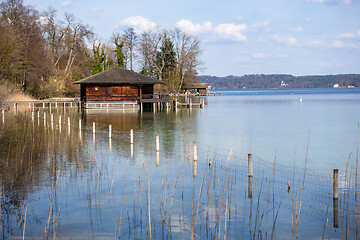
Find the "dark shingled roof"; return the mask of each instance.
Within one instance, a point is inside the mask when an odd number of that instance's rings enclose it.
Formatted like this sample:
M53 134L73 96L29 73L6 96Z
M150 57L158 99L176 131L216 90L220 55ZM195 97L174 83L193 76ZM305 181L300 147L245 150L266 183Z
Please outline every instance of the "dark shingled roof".
M75 82L75 84L84 84L82 83L91 84L91 83L98 84L104 83L109 84L121 84L125 83L132 84L163 84L163 82L146 76L141 74L118 67L113 68L105 71L91 76Z

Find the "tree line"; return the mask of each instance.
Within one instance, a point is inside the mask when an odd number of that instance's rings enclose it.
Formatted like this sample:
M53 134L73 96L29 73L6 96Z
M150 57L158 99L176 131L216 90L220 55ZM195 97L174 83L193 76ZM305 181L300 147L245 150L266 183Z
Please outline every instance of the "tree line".
M9 85L13 88L29 93L36 97L41 98L64 95L73 95L76 90L72 82L117 66L133 71L137 68L140 73L164 81L163 91L172 92L180 92L185 82L198 82L197 74L200 64L199 57L201 53L199 40L195 37L178 30L169 30L157 28L138 34L132 27L121 33L115 33L108 41L99 41L91 27L77 19L73 14L67 13L59 20L56 10L50 7L44 12L40 13L32 7L24 5L23 0L7 0L0 3L0 83Z
M208 83L212 88L217 89L231 89L254 88L332 88L336 83L340 87L360 87L360 74L350 74L328 75L322 75L296 76L285 74L251 74L253 75L219 77L213 76L199 76L200 81ZM283 85L281 86L282 81Z

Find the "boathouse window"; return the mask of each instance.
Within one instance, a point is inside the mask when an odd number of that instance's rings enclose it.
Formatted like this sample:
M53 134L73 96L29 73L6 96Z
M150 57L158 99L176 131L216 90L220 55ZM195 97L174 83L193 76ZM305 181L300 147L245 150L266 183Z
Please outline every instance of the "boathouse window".
M95 91L98 91L99 88L97 87L95 87Z

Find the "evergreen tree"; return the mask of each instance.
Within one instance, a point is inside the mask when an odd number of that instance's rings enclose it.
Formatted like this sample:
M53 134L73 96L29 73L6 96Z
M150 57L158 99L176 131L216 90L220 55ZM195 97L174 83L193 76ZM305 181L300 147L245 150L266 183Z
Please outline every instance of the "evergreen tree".
M171 40L168 36L165 35L160 50L157 54L157 65L162 67L161 79L167 84L169 84L170 80L170 79L173 75L174 71L176 67L176 55L174 50L174 46ZM157 77L160 79L160 76Z
M119 37L116 37L114 40L114 42L115 46L116 46L114 51L116 55L116 65L122 68L125 68L125 57L123 51L123 46L124 46L123 42L120 42Z
M93 44L93 57L94 63L92 67L91 67L93 74L99 73L103 71L104 70L105 62L105 55L104 50L105 49L101 48L101 44L100 43L97 45Z

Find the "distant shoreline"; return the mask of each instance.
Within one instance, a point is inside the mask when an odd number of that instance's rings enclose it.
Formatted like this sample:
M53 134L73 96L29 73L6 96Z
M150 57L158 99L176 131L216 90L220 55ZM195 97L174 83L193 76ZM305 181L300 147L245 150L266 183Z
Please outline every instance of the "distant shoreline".
M204 75L199 77L200 82L206 83L214 89L279 89L302 88L360 88L360 74L350 74L328 75L323 75L297 76L281 74L272 74L270 75L260 74L255 75L233 76L220 77Z

